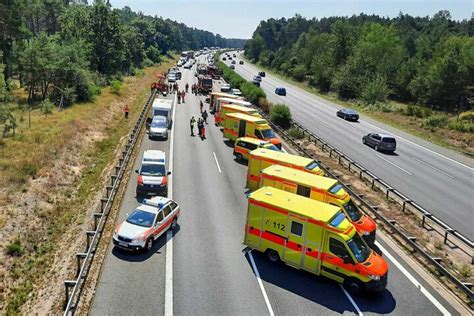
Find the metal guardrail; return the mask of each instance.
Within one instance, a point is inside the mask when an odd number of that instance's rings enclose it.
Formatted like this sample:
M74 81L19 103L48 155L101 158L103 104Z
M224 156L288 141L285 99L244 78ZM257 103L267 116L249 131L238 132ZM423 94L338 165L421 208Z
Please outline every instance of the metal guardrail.
M349 171L354 165L359 171L359 176L362 180L363 175L370 179L372 189L377 186L385 191L386 198L392 198L401 204L403 212L404 211L410 208L421 214L422 219L422 226L424 229L427 219L438 225L443 230L442 234L444 237L444 243L447 244L449 240L449 235L456 237L458 241L459 241L469 248L470 253L466 253L471 256L471 263L474 264L474 242L470 240L466 237L423 208L415 202L379 178L360 164L354 161L346 155L333 147L297 122L291 120L291 125L301 130L306 134L309 140L313 139L317 145L318 141L323 149L329 150L330 158L335 153L340 165L344 165L344 160L346 161Z
M365 197L351 189L350 184L340 183L346 191L367 211L368 210L379 220L393 233L400 237L406 244L403 246L409 246L419 254L441 274L451 281L454 285L467 295L467 298L472 302L474 299L474 293L472 290L473 285L470 283L462 282L447 269L441 265L441 258L433 257L422 248L416 241L416 237L407 235L397 224L396 220L390 220L385 217L378 211L378 207L370 205L364 198ZM306 133L309 140L316 140L320 142L323 149L329 150L331 158L333 153L337 153L340 165L342 165L341 159L346 159L349 163L349 170L351 170L351 166L356 166L359 170L360 178L364 173L372 178L372 188L374 188L375 183L379 183L387 188L386 193L386 198L388 198L390 193L397 194L404 199L403 210L405 210L407 204L418 206L413 202L358 164L337 150L296 122L292 121L292 124ZM276 132L292 145L299 153L305 156L316 160L321 168L330 176L335 179L339 179L339 177L320 161L314 157L301 146L284 130L270 121L269 117L265 113L261 112L262 116L267 119ZM422 209L424 212L422 213L423 217L422 226L427 218L431 219L436 218ZM460 234L460 240L472 248L472 242ZM454 231L450 231L445 234L444 242L447 243L447 234L450 233L457 237ZM437 219L435 219L443 224L443 227L449 227L445 224Z
M112 175L110 185L106 185L106 197L100 199L100 211L93 214L94 224L93 230L89 230L85 232L86 236L86 252L77 252L76 257L77 263L76 276L76 280L68 280L64 281L65 289L65 299L64 316L74 314L86 279L88 275L95 252L99 243L108 216L111 209L131 156L133 150L137 142L141 130L146 120L147 114L151 104L155 97L157 90L153 89L133 129L128 138L128 141L123 148L121 157L120 157ZM72 287L72 293L69 292Z
M422 217L422 227L425 228L426 222L429 219L444 229L444 243L447 244L449 234L453 235L466 246L468 247L471 253L466 253L471 256L471 264L474 264L474 243L464 236L452 228L395 189L349 157L333 147L297 122L291 119L291 125L303 131L311 142L312 139L316 145L320 142L322 150L329 151L330 158L337 158L340 165L344 165L342 160L346 159L348 170L353 172L352 166L356 167L359 171L359 177L361 180L364 175L371 180L371 188L373 189L377 186L382 186L385 190L385 195L387 199L391 197L390 194L397 196L401 202L403 213L409 205L421 213ZM410 236L403 232L401 227L396 226L397 222L386 218L378 212L378 206L373 206L364 200L364 196L356 192L350 188L350 184L345 184L340 181L340 183L349 194L365 208L366 212L368 210L379 220L394 233L400 237L406 244L403 246L409 246L419 254L439 272L448 279L458 288L467 295L470 302L474 302L473 284L461 281L448 270L441 265L442 261L440 258L432 256L416 243L416 237ZM270 117L258 107L254 106L269 123L274 130L287 141L301 154L312 159L315 159L323 170L335 180L340 178L334 173L318 159L314 157L298 144L285 130L271 122ZM337 157L333 157L333 153L337 154Z

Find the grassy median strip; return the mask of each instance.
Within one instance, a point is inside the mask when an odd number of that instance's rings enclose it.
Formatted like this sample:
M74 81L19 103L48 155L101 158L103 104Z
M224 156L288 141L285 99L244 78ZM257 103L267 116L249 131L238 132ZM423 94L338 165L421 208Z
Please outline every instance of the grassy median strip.
M1 212L0 228L13 230L9 222L14 221L17 214L25 219L15 221L16 233L5 247L10 252L2 266L2 277L6 281L3 285L2 309L8 314L20 313L23 303L36 300L37 290L45 285L61 287L57 292L62 292L62 281L72 268L73 256L77 250L76 246L84 247L84 231L88 226L91 214L95 206L94 201L101 195L108 170L112 167L117 149L121 145L133 126L149 93L151 82L175 62L171 59L159 66L147 68L142 75L126 79L119 91L113 91L109 88L104 89L94 102L75 105L60 112L56 110L50 115L45 116L38 111L32 111L32 127L28 129L28 119L19 119L20 123L15 137L5 139L1 145L0 160L0 177L5 185L2 189L2 203L8 203L8 207ZM130 118L126 121L122 111L126 102L130 108ZM62 275L54 271L61 270L63 264L70 265ZM55 297L48 300L60 301L63 297ZM53 283L46 280L52 276L56 279ZM15 114L21 117L25 113L17 112ZM27 221L34 224L22 226ZM30 197L35 201L22 200ZM15 211L18 206L20 200L20 211Z

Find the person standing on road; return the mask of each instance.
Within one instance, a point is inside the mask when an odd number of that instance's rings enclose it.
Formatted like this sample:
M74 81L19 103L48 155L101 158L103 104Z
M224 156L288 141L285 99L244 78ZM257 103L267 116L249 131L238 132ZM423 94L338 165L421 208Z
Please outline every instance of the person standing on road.
M177 92L177 96L178 104L182 103L181 102L181 96L180 92Z
M206 110L204 110L201 115L205 123L208 124L207 120L208 116L208 114Z
M127 103L124 108L124 113L125 119L128 119L129 115L129 108Z
M195 136L194 133L194 126L196 122L195 118L194 117L193 115L191 119L190 120L191 137L192 136L194 137Z
M198 118L197 124L198 128L198 133L201 138L202 138L202 129L204 125L202 118Z
M188 82L187 84L186 82L185 88L186 92L188 92L189 86Z
M185 96L186 94L184 90L181 92L181 98L183 103L185 103Z
M203 103L201 99L200 101L200 113L204 112L203 111Z

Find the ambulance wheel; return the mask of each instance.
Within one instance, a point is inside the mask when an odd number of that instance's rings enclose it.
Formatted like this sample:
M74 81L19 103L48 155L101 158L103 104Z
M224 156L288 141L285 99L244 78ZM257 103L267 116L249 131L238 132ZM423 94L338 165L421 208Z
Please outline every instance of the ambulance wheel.
M351 294L356 295L357 295L361 293L363 289L363 285L362 282L357 279L353 278L349 278L344 281L344 285L345 287Z
M268 249L266 252L268 259L272 262L278 262L280 260L278 252L272 249Z
M238 153L236 154L236 158L238 161L242 161L243 159L243 158L242 154Z
M147 241L145 247L146 247L146 251L150 251L152 249L153 245L153 237L150 237Z

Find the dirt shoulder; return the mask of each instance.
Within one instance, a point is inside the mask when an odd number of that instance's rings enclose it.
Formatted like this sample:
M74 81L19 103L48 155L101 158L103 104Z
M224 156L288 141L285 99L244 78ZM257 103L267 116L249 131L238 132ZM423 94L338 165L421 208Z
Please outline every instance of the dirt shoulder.
M27 115L19 111L15 113L20 123L15 137L5 139L0 146L0 313L45 314L51 313L63 300L63 281L74 274L75 252L85 249L85 238L84 231L90 227L93 212L97 209L97 202L103 194L104 183L108 180L114 160L134 123L148 95L151 82L174 62L168 62L146 69L142 75L125 78L120 95L112 94L107 87L94 102L75 105L60 112L54 111L52 115L44 116L38 111L32 111L31 128L28 128ZM126 121L122 111L126 103L130 108L130 118Z

